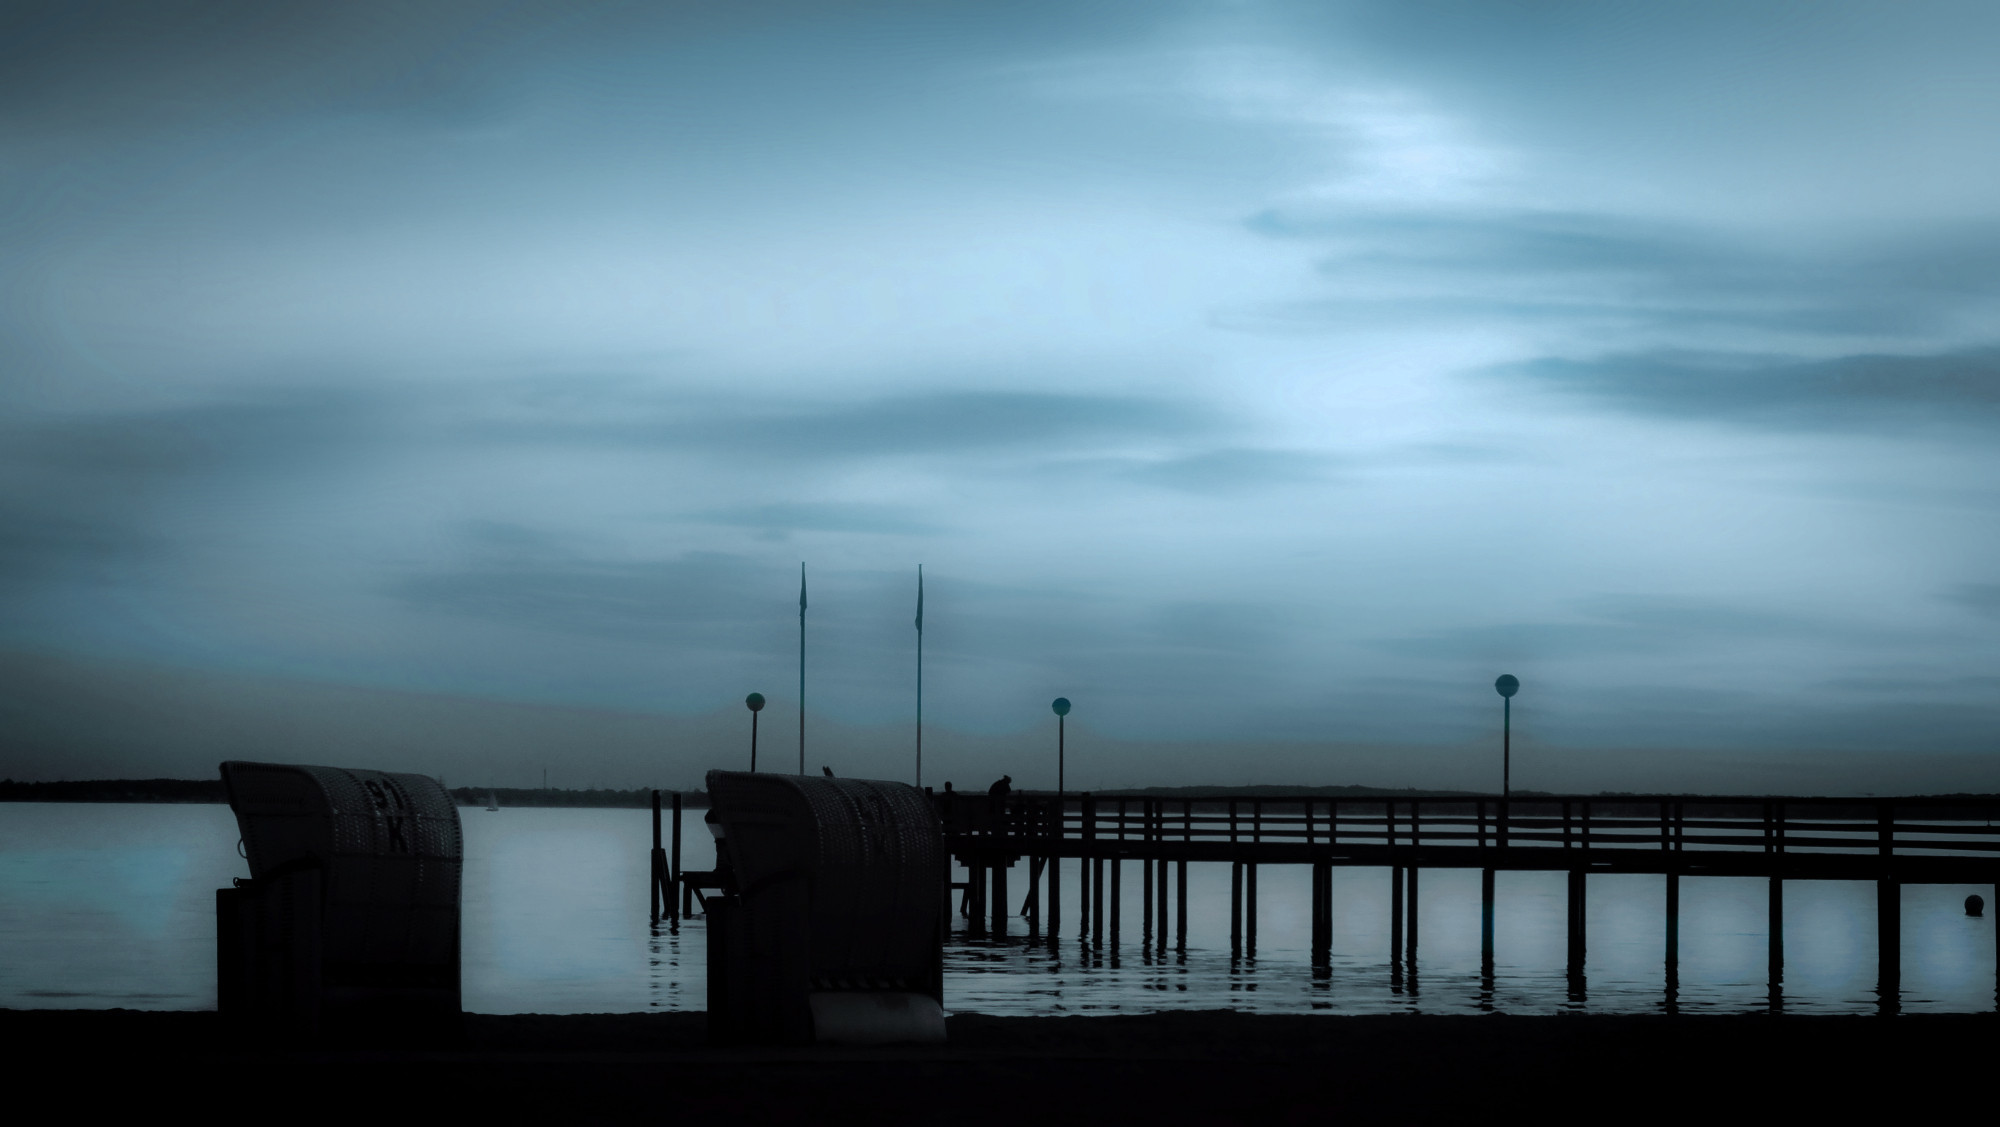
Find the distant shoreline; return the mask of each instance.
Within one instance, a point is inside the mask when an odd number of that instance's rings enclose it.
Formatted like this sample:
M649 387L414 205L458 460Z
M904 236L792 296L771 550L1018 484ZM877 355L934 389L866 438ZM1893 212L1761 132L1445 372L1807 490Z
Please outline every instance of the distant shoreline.
M228 800L221 779L177 779L157 778L42 781L0 780L0 802L198 803L223 804ZM1225 798L1282 801L1305 799L1341 800L1394 799L1492 801L1500 798L1496 793L1354 786L1259 785L1235 787L1203 786L1125 788L1070 792L1073 797L1087 793L1101 799L1207 800ZM491 799L503 808L650 808L651 788L524 788L461 786L447 788L461 807L486 807ZM1940 795L1828 796L1850 798L1859 805L1878 799L1956 799L1972 804L2000 803L2000 794L1958 794ZM706 809L709 800L704 790L679 791L684 808ZM1516 790L1512 799L1521 803L1554 796L1550 792ZM1611 802L1634 797L1630 792L1602 792L1584 797ZM1688 794L1674 797L1692 801L1746 797L1717 794ZM1022 789L1013 792L1016 796L1046 798L1054 792ZM983 789L956 792L966 798L985 798ZM661 789L663 804L673 791Z

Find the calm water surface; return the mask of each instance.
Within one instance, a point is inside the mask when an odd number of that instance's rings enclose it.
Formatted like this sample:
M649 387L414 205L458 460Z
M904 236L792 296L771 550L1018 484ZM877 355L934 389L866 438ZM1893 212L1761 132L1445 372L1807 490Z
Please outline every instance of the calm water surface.
M1078 875L1073 861L1064 872L1066 934L1054 950L1015 920L1005 939L953 939L947 949L946 1008L1008 1014L1100 1013L1223 1007L1270 1012L1647 1012L1662 1009L1663 899L1661 877L1603 875L1591 877L1587 976L1579 997L1564 974L1562 874L1498 874L1495 975L1489 991L1480 977L1478 872L1426 869L1422 881L1418 974L1392 983L1389 967L1388 871L1337 868L1332 968L1317 977L1309 964L1308 870L1261 868L1257 956L1233 961L1228 950L1228 866L1191 865L1188 950L1160 953L1141 943L1139 865L1128 864L1120 942L1088 950L1073 936ZM213 890L246 873L233 816L224 805L1 803L0 817L0 1007L196 1009L215 1006ZM464 1005L474 1012L605 1012L705 1008L705 931L699 920L655 932L646 919L650 815L643 810L465 809ZM1797 1012L1875 1011L1874 885L1862 882L1793 882L1786 887L1786 1009ZM1679 1008L1723 1012L1766 1007L1765 882L1754 879L1683 879ZM1991 886L1912 886L1904 889L1904 1010L1977 1012L1994 1008L1994 920L1966 918L1960 905L1969 892L1992 896ZM711 868L714 850L697 814L684 827L684 865ZM1009 882L1016 909L1025 891L1025 866Z

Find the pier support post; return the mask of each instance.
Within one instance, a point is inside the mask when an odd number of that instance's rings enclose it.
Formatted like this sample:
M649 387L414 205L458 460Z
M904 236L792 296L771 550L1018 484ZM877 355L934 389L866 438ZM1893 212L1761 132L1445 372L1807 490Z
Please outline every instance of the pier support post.
M657 789L651 791L652 847L649 855L650 869L649 889L650 895L650 923L656 927L661 921L661 894L663 883L664 852L662 846L660 793Z
M1150 947L1153 933L1154 877L1153 878L1154 862L1150 857L1142 860L1142 910L1141 933L1142 945Z
M1186 948L1187 918L1188 863L1184 860L1178 863L1175 897L1176 925L1176 949L1184 952Z
M1312 865L1311 953L1314 966L1324 966L1330 961L1331 931L1331 863L1320 861Z
M1047 933L1052 946L1059 940L1061 920L1061 869L1063 858L1059 855L1052 855L1047 860L1047 901L1048 919Z
M1120 941L1121 908L1122 894L1122 858L1115 857L1109 860L1110 872L1110 887L1109 891L1110 942L1115 951Z
M1568 871L1567 952L1568 973L1573 977L1582 975L1586 958L1586 933L1587 911L1586 875L1584 870L1577 868Z
M1392 977L1400 978L1403 941L1404 908L1403 901L1404 891L1403 866L1397 865L1391 868L1391 933L1390 940Z
M1105 859L1097 856L1093 861L1091 922L1090 931L1093 946L1099 948L1103 946L1104 921Z
M1007 933L1008 904L1007 887L1007 865L1002 862L994 865L991 871L991 899L990 903L991 921L991 932L996 937L1004 937Z
M1886 875L1877 881L1878 940L1878 995L1883 1012L1896 1013L1900 1004L1900 961L1901 935L1900 882L1892 875Z
M1769 879L1768 941L1768 986L1770 1007L1774 1010L1782 1008L1782 989L1784 969L1783 906L1783 878L1774 876Z
M1481 870L1481 953L1482 971L1491 975L1494 958L1495 893L1496 877L1495 869L1489 867Z
M1240 953L1242 945L1243 901L1243 864L1239 862L1231 862L1230 921L1230 945L1232 955Z
M1040 932L1040 898L1041 880L1046 858L1040 857L1029 857L1028 886L1027 892L1020 911L1027 923L1030 936L1038 936Z
M666 897L668 901L670 924L677 930L680 919L691 914L692 890L682 883L681 833L682 829L682 795L676 791L671 795L671 816L670 865L667 875Z
M1258 886L1258 866L1254 863L1246 863L1245 938L1246 952L1254 956L1257 944Z
M986 867L982 865L967 865L967 885L965 911L968 933L974 935L984 935L986 931L985 906L986 882Z
M1170 862L1161 859L1156 868L1157 893L1156 908L1157 913L1156 928L1156 940L1159 950L1164 951L1168 942L1168 928L1169 890L1168 881Z
M1091 858L1087 855L1079 856L1078 935L1079 939L1087 939L1092 929L1091 910Z
M1664 969L1668 1004L1670 1008L1677 1005L1678 979L1678 955L1680 888L1680 877L1678 873L1668 873L1665 877L1665 916Z
M1419 868L1415 865L1407 867L1407 881L1408 887L1405 905L1407 916L1405 931L1405 958L1411 973L1414 974L1418 947Z

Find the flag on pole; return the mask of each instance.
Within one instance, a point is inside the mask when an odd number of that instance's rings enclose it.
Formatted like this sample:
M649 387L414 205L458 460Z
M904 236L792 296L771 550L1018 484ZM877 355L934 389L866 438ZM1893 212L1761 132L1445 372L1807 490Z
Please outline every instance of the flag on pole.
M802 562L801 569L801 589L799 603L800 615L803 618L808 605L805 566Z
M923 627L923 586L921 564L919 570L919 587L915 623L916 630L921 634Z

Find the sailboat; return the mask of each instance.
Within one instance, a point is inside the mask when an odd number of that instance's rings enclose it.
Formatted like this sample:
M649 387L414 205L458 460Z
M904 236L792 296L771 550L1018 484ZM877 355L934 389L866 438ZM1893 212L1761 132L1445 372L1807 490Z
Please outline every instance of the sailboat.
M490 812L495 812L499 810L496 792L489 791L488 799L486 810Z

